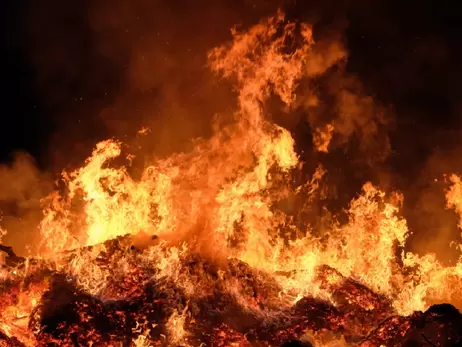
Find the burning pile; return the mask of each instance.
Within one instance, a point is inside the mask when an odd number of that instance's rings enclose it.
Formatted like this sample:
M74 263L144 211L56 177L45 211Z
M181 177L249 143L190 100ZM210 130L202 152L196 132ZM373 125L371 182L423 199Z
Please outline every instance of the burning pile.
M211 50L209 57L211 69L235 82L239 107L232 124L216 126L216 132L211 138L199 141L193 151L156 160L136 179L126 167L117 167L113 161L122 155L122 145L115 140L101 141L83 167L62 177L65 188L44 199L44 217L40 225L42 240L39 255L28 258L19 257L8 247L1 248L4 254L1 286L0 341L4 346L251 346L278 346L295 339L307 339L317 345L347 346L456 345L462 343L462 318L454 306L431 304L446 302L457 305L462 277L462 259L454 267L443 267L432 254L423 256L403 251L409 231L399 211L403 198L399 193L386 194L370 183L364 184L362 192L350 204L347 224L332 218L319 237L308 225L299 223L286 202L295 199L303 202L297 213L324 196L323 181L328 173L321 165L303 185L295 185L293 176L301 168L290 132L267 119L264 106L270 97L276 97L289 110L300 102L295 96L301 81L309 81L337 67L347 55L339 42L315 43L309 25L286 22L281 12L243 33L233 32L233 43ZM375 122L369 119L348 120L345 114L314 129L313 146L318 152L328 152L335 135L350 135L359 124L374 130ZM454 174L447 195L448 207L462 214L461 181ZM343 91L338 99L345 104L353 101L353 95ZM315 107L314 95L311 101L302 100Z

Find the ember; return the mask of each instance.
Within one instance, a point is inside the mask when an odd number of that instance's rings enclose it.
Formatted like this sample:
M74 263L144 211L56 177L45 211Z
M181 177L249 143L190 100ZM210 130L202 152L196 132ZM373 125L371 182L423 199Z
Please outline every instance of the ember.
M36 256L20 257L10 247L0 246L2 252L0 338L2 346L370 346L450 346L462 344L462 317L457 309L462 278L462 257L453 267L442 266L433 255L420 255L403 251L410 231L400 213L403 196L398 193L386 193L371 183L365 183L361 193L351 201L345 224L333 217L320 235L293 216L306 210L316 197L322 200L326 170L321 165L308 180L299 185L294 178L301 165L291 133L268 119L264 105L275 95L288 110L297 103L296 90L303 81L310 81L336 67L346 59L346 51L339 42L315 42L310 25L291 22L280 12L243 32L233 31L233 41L209 52L210 69L235 83L239 107L233 124L219 128L211 138L199 141L193 150L153 161L139 178L133 178L126 167L116 166L114 159L122 157L121 143L111 140L100 142L82 167L61 177L66 189L52 194L43 200L43 218L40 225L42 242ZM346 121L354 128L361 121L374 131L377 120L350 120L345 113L314 130L313 149L326 154L339 134L345 136ZM460 177L453 175L448 180L447 207L462 215ZM353 112L354 95L343 91L338 101ZM295 213L281 206L289 199L304 201Z

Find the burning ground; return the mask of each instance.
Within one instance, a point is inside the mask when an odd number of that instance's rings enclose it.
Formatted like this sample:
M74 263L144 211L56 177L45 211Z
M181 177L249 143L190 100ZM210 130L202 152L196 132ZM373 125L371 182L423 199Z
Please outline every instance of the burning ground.
M370 165L386 156L389 149L384 127L389 123L388 113L363 92L358 81L343 70L347 53L340 40L315 41L309 24L288 21L281 12L244 31L233 30L233 41L208 52L209 66L219 77L234 84L238 107L231 123L217 119L212 137L196 140L193 150L151 160L138 176L130 171L132 157L116 139L100 142L80 169L62 174L60 188L42 200L43 215L39 227L41 241L31 257L19 257L11 248L3 246L0 334L4 346L278 346L296 339L321 346L408 346L423 345L448 346L462 344L459 288L462 278L462 260L451 266L441 265L433 254L421 255L406 251L406 241L410 233L400 211L404 197L398 192L387 192L367 181L344 213L344 222L321 203L333 195L328 186L329 172L320 162L306 180L299 182L304 165L295 149L296 143L291 133L269 117L267 103L276 102L284 115L297 108L305 111L313 131L313 151L321 155L356 139L359 149L374 148L376 156L365 161ZM457 174L445 178L447 208L461 215L461 182ZM324 117L319 80L323 79L336 111ZM320 205L318 223L311 223L307 215ZM156 136L145 129L140 132L145 136Z
M356 345L365 346L379 346L424 345L434 340L434 345L456 345L461 342L461 316L455 308L449 305L434 306L425 313L418 312L406 317L399 316L393 308L391 300L372 291L354 280L348 279L332 268L325 266L318 269L315 278L321 289L330 292L330 301L305 297L295 302L281 295L282 287L274 276L252 268L242 261L231 259L219 266L184 248L179 250L156 245L144 252L134 247L130 237L121 237L93 247L88 247L67 253L63 260L67 267L77 266L84 258L92 267L78 273L87 272L105 278L98 283L81 283L71 269L56 268L36 260L17 259L21 264L16 274L3 284L8 294L2 298L4 326L3 342L7 346L47 345L52 346L93 345L116 346L196 345L227 346L276 346L300 338L310 340L317 345L338 346ZM84 289L87 285L94 286L93 293ZM23 271L29 274L22 278ZM291 274L278 274L285 277Z

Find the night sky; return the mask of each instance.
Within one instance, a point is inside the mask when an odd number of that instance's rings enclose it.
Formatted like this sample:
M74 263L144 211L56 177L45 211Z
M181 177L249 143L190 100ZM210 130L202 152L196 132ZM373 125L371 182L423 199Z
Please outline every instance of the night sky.
M315 33L331 30L342 31L349 53L347 70L359 76L366 91L381 103L394 111L395 123L390 133L392 152L385 164L393 176L393 187L407 191L410 198L409 215L418 208L421 194L413 194L448 169L461 172L462 164L460 157L462 122L462 11L458 1L387 1L381 0L333 1L280 1L248 0L192 1L22 0L5 2L0 12L2 57L1 94L0 159L6 164L14 151L25 151L31 154L43 170L58 172L64 167L81 163L96 142L108 137L131 138L143 124L150 123L158 133L158 141L151 149L163 154L183 148L190 138L208 133L207 121L195 126L198 116L207 119L225 103L226 93L218 87L214 96L210 98L211 78L203 67L207 50L229 39L229 30L234 24L251 25L281 6L290 16L315 23ZM146 46L146 76L133 81L132 53Z
M371 92L383 103L391 105L396 109L397 127L393 146L403 159L397 159L397 166L416 156L421 160L436 147L451 146L459 141L460 115L462 111L460 82L462 77L461 56L462 50L461 39L462 13L456 1L359 1L306 1L282 6L296 16L314 18L327 26L340 18L346 22L346 38L350 55L348 68L358 73ZM88 1L69 1L64 5L52 0L38 1L6 1L1 12L2 77L1 86L2 123L0 141L1 159L6 161L11 152L19 149L29 152L43 165L48 163L50 151L58 144L53 141L54 135L68 130L78 141L92 137L88 142L95 142L108 129L97 114L110 103L120 89L120 80L124 72L124 50L117 61L113 60L109 63L96 51L92 29L87 21L94 6ZM270 8L277 7L277 2L249 1L225 2L216 1L216 8L233 7L231 18L238 18L241 9L243 18L258 17L259 12L265 14ZM196 2L194 6L179 2L169 9L170 25L177 27L183 25L181 18L186 14L201 20L207 17L212 11L201 11L201 6L209 7L206 1ZM67 72L59 76L61 66L46 66L38 61L37 55L47 53L59 52L70 66L77 65L73 73L82 75L72 76ZM89 134L76 135L66 118L74 117L78 110L86 110L78 117ZM411 147L402 138L404 134L412 134L415 140ZM55 74L53 82L43 82L40 74ZM216 30L223 33L229 20L224 20ZM161 2L151 1L153 10ZM51 89L46 83L54 83ZM211 18L210 23L218 22ZM199 28L198 34L204 35Z

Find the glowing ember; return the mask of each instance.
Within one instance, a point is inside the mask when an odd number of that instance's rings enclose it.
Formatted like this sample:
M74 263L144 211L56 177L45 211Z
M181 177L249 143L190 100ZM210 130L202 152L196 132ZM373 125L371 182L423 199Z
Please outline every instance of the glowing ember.
M111 140L100 142L82 168L62 176L67 190L54 193L43 200L43 219L40 225L42 239L40 255L28 260L17 257L11 252L3 259L0 325L5 346L156 346L160 345L209 346L265 346L282 344L293 339L301 339L322 346L378 346L413 339L415 321L436 322L448 312L455 322L461 319L456 311L412 313L442 302L458 305L460 301L459 288L462 284L462 259L452 267L444 267L431 255L421 256L403 251L409 232L400 212L403 196L398 193L387 194L370 183L365 183L361 193L350 202L347 224L332 218L321 237L295 223L293 216L279 208L281 202L291 197L303 200L308 208L315 194L323 195L321 187L328 173L321 165L307 182L295 187L293 178L300 165L291 133L266 118L263 105L274 95L289 109L296 101L296 90L302 80L316 78L344 59L347 54L338 42L318 50L309 25L287 22L281 12L242 33L233 31L233 42L211 50L209 57L211 70L235 83L239 106L234 123L217 131L211 138L203 140L189 153L179 153L153 162L137 180L125 168L113 164L122 154L121 143ZM317 151L327 152L337 130L336 121L314 131L313 145ZM447 196L447 206L462 215L460 178L453 174ZM145 128L140 133L155 137ZM454 340L454 331L446 332Z

